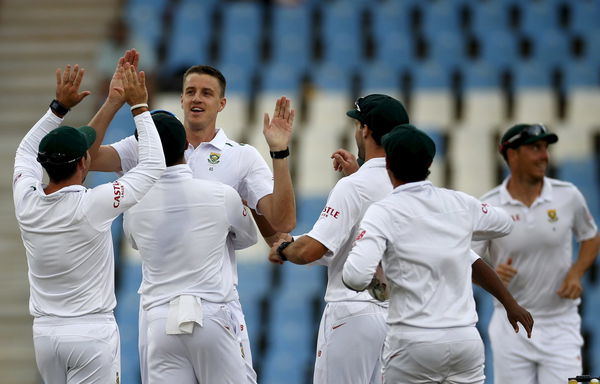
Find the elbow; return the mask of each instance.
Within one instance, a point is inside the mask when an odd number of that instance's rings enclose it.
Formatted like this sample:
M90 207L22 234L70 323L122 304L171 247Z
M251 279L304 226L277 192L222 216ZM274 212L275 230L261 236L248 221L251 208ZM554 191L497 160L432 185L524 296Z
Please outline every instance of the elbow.
M294 217L293 219L285 220L280 223L276 223L273 225L273 229L277 232L282 233L290 233L296 226L296 221Z
M347 263L344 267L342 275L342 281L345 286L349 289L357 292L361 292L365 290L370 282L364 282L364 279L360 278L360 276L355 273L351 272Z

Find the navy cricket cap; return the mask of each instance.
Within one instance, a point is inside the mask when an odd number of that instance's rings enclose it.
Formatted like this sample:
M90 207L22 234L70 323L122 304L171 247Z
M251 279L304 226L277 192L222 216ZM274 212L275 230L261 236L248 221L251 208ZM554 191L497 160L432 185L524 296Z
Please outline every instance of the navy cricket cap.
M499 148L500 153L505 157L507 149L512 148L517 148L522 145L533 143L540 140L543 140L551 144L558 142L558 137L556 134L548 132L545 126L541 124L517 124L512 127L502 136Z
M355 119L368 126L372 131L377 132L382 135L391 131L396 126L409 123L409 118L405 108L401 102L391 96L380 94L372 94L367 96L357 99L355 103L355 108L346 112L347 116Z
M382 141L382 145L388 158L405 164L409 164L417 170L427 170L431 165L436 153L436 147L434 141L424 132L409 124L403 124L396 127L390 132L383 136Z
M93 144L96 138L96 132L91 126L84 126L77 128L66 126L61 126L47 134L40 142L38 152L37 161L44 164L60 165L75 162L85 155L87 151Z
M175 115L170 112L162 110L151 111L152 118L159 134L161 140L167 166L172 165L181 158L187 148L187 141L185 129L183 125Z

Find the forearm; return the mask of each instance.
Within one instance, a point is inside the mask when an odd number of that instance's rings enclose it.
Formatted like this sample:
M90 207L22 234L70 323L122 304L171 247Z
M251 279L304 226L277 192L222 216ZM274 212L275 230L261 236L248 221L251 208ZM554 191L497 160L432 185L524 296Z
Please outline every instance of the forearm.
M570 271L575 274L579 278L583 277L586 271L593 265L595 261L600 248L600 235L596 234L594 238L586 240L581 242L578 257L575 263L571 266Z
M504 307L516 304L516 302L509 291L504 285L494 270L485 263L482 259L479 259L472 264L472 278L474 283L480 286L495 297Z
M103 104L88 124L90 126L94 128L96 132L96 140L89 150L92 160L92 169L94 166L94 161L97 157L97 153L104 139L108 127L116 114L123 105L123 102L117 102L106 99Z
M287 261L297 264L304 265L315 261L323 257L328 250L328 249L319 242L306 235L297 239L284 250L284 255L287 259Z
M273 230L277 232L288 233L292 231L296 225L296 209L294 192L288 165L289 157L282 159L273 159L274 186L272 195L267 202L269 206L263 213L271 225Z

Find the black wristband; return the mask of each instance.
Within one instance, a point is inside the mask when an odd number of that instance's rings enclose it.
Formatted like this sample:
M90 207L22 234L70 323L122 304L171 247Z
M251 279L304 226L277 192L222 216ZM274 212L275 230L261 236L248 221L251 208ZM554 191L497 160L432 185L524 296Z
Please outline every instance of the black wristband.
M276 152L270 151L270 155L272 159L283 159L289 156L290 154L289 148L284 149L286 150L278 151L274 151Z
M283 250L289 246L293 241L293 238L292 241L285 241L280 244L277 249L277 253L281 261L286 261L288 260L286 256L283 254Z
M68 113L70 109L66 107L61 104L55 99L50 103L49 107L55 114L63 116L67 114Z

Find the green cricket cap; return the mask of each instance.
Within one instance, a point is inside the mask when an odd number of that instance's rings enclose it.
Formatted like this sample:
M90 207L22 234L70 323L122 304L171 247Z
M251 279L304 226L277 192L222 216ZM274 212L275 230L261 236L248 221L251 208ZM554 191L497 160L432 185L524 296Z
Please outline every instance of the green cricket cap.
M39 145L37 160L43 164L48 164L59 165L73 162L81 158L93 144L96 138L96 132L91 126L84 126L77 128L66 126L61 126L47 134L41 141Z
M373 94L357 99L355 103L355 108L346 112L347 116L355 119L368 126L372 130L382 135L391 131L396 126L409 123L409 118L405 108L401 102L391 96L380 94Z

